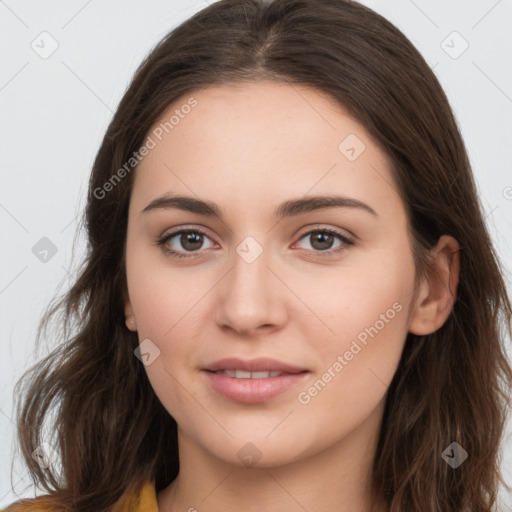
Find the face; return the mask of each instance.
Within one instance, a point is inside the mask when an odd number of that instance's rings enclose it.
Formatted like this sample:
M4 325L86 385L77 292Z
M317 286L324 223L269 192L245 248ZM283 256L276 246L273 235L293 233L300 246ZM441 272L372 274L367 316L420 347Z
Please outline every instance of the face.
M410 324L416 277L405 208L397 192L387 158L363 127L333 100L310 88L265 81L247 84L214 86L180 99L169 107L148 133L152 147L137 168L130 204L126 249L127 289L126 306L127 326L138 332L148 377L160 401L178 423L180 432L200 449L225 462L241 465L245 452L261 465L277 465L308 457L342 441L372 417L381 413L386 391L395 373ZM274 368L267 362L259 370L278 368L280 375L214 374L211 365L224 358L240 358L235 367L259 358L276 359ZM192 199L187 202L173 201L179 195ZM161 128L174 115L171 128ZM215 208L197 207L200 200ZM329 206L324 198L339 198ZM230 365L219 363L221 371Z

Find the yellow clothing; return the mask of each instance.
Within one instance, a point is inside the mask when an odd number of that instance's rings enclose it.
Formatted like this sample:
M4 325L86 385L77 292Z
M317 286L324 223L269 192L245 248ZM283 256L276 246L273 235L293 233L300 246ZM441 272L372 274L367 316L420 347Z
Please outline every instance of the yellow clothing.
M139 495L128 493L122 496L116 504L114 508L114 512L158 512L157 498L154 481L147 481L144 485ZM25 499L15 502L0 512L54 512L55 509L46 494L32 499Z

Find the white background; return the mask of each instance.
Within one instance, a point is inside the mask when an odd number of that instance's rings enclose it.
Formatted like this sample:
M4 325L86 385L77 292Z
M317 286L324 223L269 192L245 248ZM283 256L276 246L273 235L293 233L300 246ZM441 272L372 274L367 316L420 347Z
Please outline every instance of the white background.
M1 148L0 223L1 228L0 335L2 354L0 364L0 508L21 497L35 495L23 468L14 456L13 386L24 370L40 356L34 352L35 331L45 306L60 286L61 293L73 277L72 245L78 215L85 204L86 186L93 160L109 121L133 73L145 54L172 28L206 5L205 0L160 0L123 2L119 0L70 0L66 1L0 0L0 43L2 59L0 69ZM486 219L506 268L506 277L510 286L512 230L512 66L512 2L508 0L401 0L387 1L365 0L361 2L385 16L408 36L430 64L448 95L464 136L487 215ZM43 237L48 237L58 249L56 255L44 264L33 254L32 247ZM510 421L503 461L504 480L512 486L512 447ZM57 50L45 60L31 47L32 42L51 49L49 36L39 36L46 30L58 44ZM453 58L466 44L453 31L458 32L470 47L457 58ZM512 510L512 496L504 494L508 509ZM83 244L80 240L76 257L80 257ZM15 469L11 482L11 463L14 459ZM441 46L449 45L450 56Z

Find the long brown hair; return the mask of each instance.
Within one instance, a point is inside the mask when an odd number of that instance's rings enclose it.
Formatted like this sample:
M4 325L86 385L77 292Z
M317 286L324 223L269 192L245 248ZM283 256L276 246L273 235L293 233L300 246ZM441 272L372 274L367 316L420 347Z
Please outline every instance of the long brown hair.
M500 449L512 376L502 343L510 329L512 310L497 257L485 225L465 146L444 91L423 57L397 28L369 8L346 0L221 0L202 10L170 32L141 63L108 128L93 165L84 220L88 238L87 255L74 286L48 309L39 332L59 313L62 342L50 355L26 372L16 386L16 394L23 398L17 409L19 444L33 480L50 493L55 509L109 511L125 491L138 490L147 479L154 479L157 492L170 484L178 474L177 424L158 400L134 351L138 344L137 334L126 330L123 295L126 288L124 257L128 208L135 170L125 165L144 142L151 127L169 104L209 85L268 79L312 87L335 99L364 126L391 159L395 181L407 209L418 274L425 270L425 254L444 233L455 237L460 245L461 270L456 303L446 323L432 335L407 337L400 364L389 388L372 477L375 493L383 499L391 512L461 511L484 512L494 511L500 481ZM41 467L31 455L44 440L59 453L61 473ZM440 455L453 442L459 443L470 457L455 470ZM53 432L56 442L43 438L43 426L54 409ZM122 179L111 181L124 165Z

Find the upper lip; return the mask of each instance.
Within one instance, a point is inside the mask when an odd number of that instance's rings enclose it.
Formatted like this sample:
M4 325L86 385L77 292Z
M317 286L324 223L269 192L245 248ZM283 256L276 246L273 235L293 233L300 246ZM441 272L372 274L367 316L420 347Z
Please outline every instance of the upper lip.
M218 360L204 368L204 370L215 372L215 371L228 370L240 370L252 372L263 371L279 371L285 373L298 373L306 371L306 369L291 365L275 359L265 357L249 360L243 360L239 358L231 357Z

